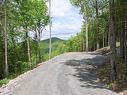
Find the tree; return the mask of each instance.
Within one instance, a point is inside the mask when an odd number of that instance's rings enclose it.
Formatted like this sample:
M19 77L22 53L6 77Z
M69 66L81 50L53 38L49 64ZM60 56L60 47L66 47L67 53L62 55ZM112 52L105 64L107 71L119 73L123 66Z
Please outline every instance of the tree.
M35 34L37 42L38 50L37 49L38 53L37 53L39 56L39 62L41 61L40 48L39 44L41 36L40 37L42 30L43 32L44 27L48 24L47 6L46 6L44 1L36 0L35 1L29 0L24 1L26 2L22 1L17 2L17 6L20 6L18 7L19 9L19 14L18 12L19 16L17 17L19 17L21 28L23 28L23 30L25 34L25 39L27 47L28 59L28 60L30 63L30 64L32 63L31 56L32 56L31 51L32 53L31 49L30 40L31 39L29 34L31 30L32 31L35 31Z
M46 6L44 1L42 1L36 0L34 3L34 15L35 13L34 17L35 21L35 26L33 26L33 27L35 31L35 37L37 44L38 50L37 51L37 55L39 58L38 62L41 62L42 61L41 54L40 46L41 36L42 33L45 28L45 25L46 27L49 23L49 17L47 13L47 6Z
M5 7L4 11L5 9L4 13L5 12L4 16L5 14L5 20L4 25L5 23L4 28L4 44L5 48L4 46L5 50L5 56L4 54L5 58L5 75L8 76L8 56L7 58L8 54L7 47L8 49L7 44L7 15L6 11L7 13L6 9L7 11L6 6L6 0L5 0L4 4L5 3L4 5Z
M117 75L116 70L116 46L115 33L115 10L114 12L115 5L115 1L114 0L110 0L109 4L110 10L109 8L110 12L110 21L109 25L110 39L110 43L111 55L110 59L111 57L110 62L111 60L111 66L112 68L111 67L112 73L111 74L113 83L116 79L116 73Z
M40 53L41 48L37 43L39 43L40 40L41 42L41 34L45 26L48 25L49 19L47 9L46 2L42 0L10 0L6 0L6 3L1 6L0 7L0 49L0 79L4 78L8 71L10 72L8 73L15 74L13 75L19 74L29 69L29 67L33 67L35 64L41 61L41 57L42 55ZM34 44L34 40L35 40L33 36L34 36L37 35L36 43L36 45ZM35 62L35 59L34 60L36 53L33 51L37 51L37 56L36 60L40 60ZM33 33L32 35L30 34ZM38 48L39 46L39 50ZM7 51L8 49L8 53ZM29 62L29 66L28 65Z
M70 0L72 4L80 8L80 11L82 15L83 13L83 17L85 24L85 31L86 31L84 35L85 35L86 47L85 48L87 52L89 48L89 43L88 39L89 41L88 36L88 29L89 23L88 25L89 16L89 12L88 11L90 10L88 5L88 1L86 0L81 1L79 0ZM84 39L84 38L83 37L83 39Z
M1 31L0 36L1 44L0 48L1 46L0 50L1 56L0 57L1 61L0 66L1 68L0 73L0 75L1 73L0 78L2 78L8 75L8 64L7 55L8 57L7 50L7 32L6 21L7 23L6 18L7 18L6 11L6 0L5 0L1 6L0 5L1 9L2 7L0 16L1 18L0 27Z
M101 41L100 42L101 37L100 35L102 31L102 29L100 32L100 30L102 26L99 25L101 20L101 15L103 15L103 12L100 12L107 7L107 2L109 1L105 0L70 0L70 1L72 4L73 5L81 9L80 10L80 11L83 16L83 19L85 23L84 26L85 24L85 41L86 51L88 51L91 46L88 44L90 43L89 34L90 36L92 32L91 31L90 26L92 25L88 24L94 21L94 26L96 21L96 26L93 27L95 27L94 30L95 28L94 32L95 31L94 35L96 38L93 44L96 45L96 50L97 49L101 48L102 46L100 45ZM106 18L103 19L106 20ZM95 43L96 40L96 44Z

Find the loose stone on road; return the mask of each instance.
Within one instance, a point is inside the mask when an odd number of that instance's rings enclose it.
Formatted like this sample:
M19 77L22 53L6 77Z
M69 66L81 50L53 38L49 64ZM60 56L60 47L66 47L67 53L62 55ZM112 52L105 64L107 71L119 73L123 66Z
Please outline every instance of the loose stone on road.
M0 95L118 95L118 94L110 90L106 89L106 88L103 84L98 81L98 79L95 74L95 71L94 71L97 65L104 64L102 63L106 62L106 57L95 53L67 53L60 55L46 62L42 65L20 76L13 80L4 88L2 88L0 92L1 92Z

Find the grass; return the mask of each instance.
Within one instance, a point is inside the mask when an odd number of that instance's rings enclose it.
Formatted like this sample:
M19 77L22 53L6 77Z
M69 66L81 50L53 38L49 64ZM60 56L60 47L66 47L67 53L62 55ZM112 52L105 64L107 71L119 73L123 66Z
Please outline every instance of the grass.
M19 75L21 74L16 73L18 74L11 74L7 77L1 80L0 81L0 87L2 87L4 85L8 84L10 80L14 79L15 78Z
M11 79L10 78L6 78L1 80L0 81L0 88L2 85L6 85Z

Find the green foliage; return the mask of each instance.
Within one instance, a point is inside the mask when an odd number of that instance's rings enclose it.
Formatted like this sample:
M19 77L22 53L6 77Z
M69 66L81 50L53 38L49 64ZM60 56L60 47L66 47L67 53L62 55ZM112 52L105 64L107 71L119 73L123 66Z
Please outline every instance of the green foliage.
M38 31L38 28L42 29L49 23L48 8L47 8L45 0L6 0L6 3L1 6L0 7L0 19L1 17L0 24L0 64L0 79L4 78L4 66L5 62L4 57L5 56L4 51L4 32L5 28L7 28L8 42L8 59L9 75L18 75L30 69L35 66L38 62L39 56L36 56L36 52L38 52L39 51L38 46L39 41L34 38L31 35L32 32L34 36ZM32 62L32 63L29 62L28 57L28 44L29 46L30 55ZM5 9L7 12L7 22L3 22L5 21L5 14L4 16ZM5 23L7 24L7 27L4 27ZM2 18L1 16L2 14ZM40 30L42 31L44 30ZM28 43L29 41L29 45ZM5 8L6 6L6 9Z
M81 36L82 36L83 32L80 33L76 35L78 36L71 37L67 42L66 45L66 51L69 52L76 51L74 52L78 51L82 51L83 43L82 45L83 41L83 40Z
M3 84L7 84L8 83L10 79L5 78L5 79L0 80L0 88Z
M48 9L46 5L46 1L44 0L6 0L6 3L1 6L0 7L0 60L0 79L3 79L3 80L0 81L0 85L6 83L9 79L5 78L4 80L5 72L5 65L5 46L4 48L5 43L4 39L5 37L4 32L6 28L7 28L8 46L8 61L9 73L11 77L12 78L34 67L40 62L47 60L48 60L49 46L49 39L41 41L41 34L44 28L49 24L49 20ZM67 41L62 40L57 38L52 38L52 53L51 57L61 54L65 52L74 52L72 51L79 52L84 51L86 47L85 47L87 36L87 31L88 33L88 40L89 50L91 51L96 49L97 40L99 40L100 48L104 46L107 46L107 42L109 33L108 34L109 22L109 6L108 1L110 0L70 0L71 4L80 9L80 12L83 16L83 22L81 30L77 35L72 37ZM126 5L125 0L116 0L115 5L117 15L116 18L120 17L119 21L123 18L127 8ZM3 22L5 21L5 9L7 12L7 22ZM119 33L117 33L116 37L118 38L115 40L118 40ZM8 27L3 27L6 23ZM31 60L31 62L30 63L29 56ZM98 11L98 16L97 13L97 9ZM118 28L120 27L119 25ZM88 27L88 32L87 30Z
M107 36L108 28L107 30L108 26L107 28L108 24L108 15L106 13L102 13L104 14L100 15L99 24L99 32L97 35L96 31L96 27L97 29L96 24L96 19L89 20L88 34L89 42L89 50L94 50L94 48L96 44L97 36L98 36L100 44L101 44L101 47L103 47L102 45L103 41L103 37L106 37ZM75 36L70 38L68 42L67 40L67 46L66 44L67 48L67 51L81 51L85 50L86 37L85 33L86 34L85 26L85 22L83 20L82 29L81 27L81 32L79 33Z
M64 40L62 40L58 38L52 38L52 52L51 57L53 57L57 55L61 54L65 52L65 45L66 41ZM42 41L41 40L40 47L41 51L41 55L43 55L43 59L46 60L48 60L49 56L48 53L49 55L49 39L47 39Z
M97 46L98 42L100 45L99 47L101 48L103 44L101 44L105 42L103 41L108 39L106 37L108 34L108 19L109 15L108 4L108 0L70 0L71 4L79 8L80 10L80 12L83 16L83 24L81 30L82 33L79 33L82 35L76 35L78 36L70 39L71 40L75 40L74 42L72 41L70 41L71 46L70 44L71 50L69 51L84 51L86 46L87 46L87 41L88 43L88 47L89 49L87 50L95 50ZM79 37L81 37L79 38L83 40L78 42L80 43L79 44L74 44L75 43L76 43L76 39ZM76 49L76 45L77 45L77 48L80 44L80 48L82 44L82 48L78 49ZM72 46L74 48L72 50ZM74 45L74 46L71 45L73 44ZM88 31L88 36L87 34ZM88 24L88 28L87 26ZM87 39L88 37L88 41Z

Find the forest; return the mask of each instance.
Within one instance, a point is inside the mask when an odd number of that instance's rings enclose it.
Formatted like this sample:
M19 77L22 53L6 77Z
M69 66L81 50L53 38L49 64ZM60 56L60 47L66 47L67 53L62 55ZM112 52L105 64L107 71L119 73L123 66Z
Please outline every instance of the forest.
M109 66L104 66L102 71L101 69L101 75L102 77L105 72L108 75L103 77L105 77L109 76L109 79L110 83L118 84L117 83L126 85L127 75L127 45L126 41L127 31L127 1L125 0L71 0L69 1L73 4L72 5L80 9L80 13L82 14L83 18L81 32L76 35L78 36L75 36L68 40L67 45L68 46L67 50L70 51L77 51L81 52L86 51L103 51L103 53L108 52L110 53L109 56L110 57Z
M2 80L8 81L8 79L11 79L37 66L37 64L43 61L48 60L48 46L49 40L43 42L41 39L41 35L46 26L49 25L51 19L48 13L48 8L46 4L47 0L4 0L2 3L0 0L0 78L2 82L0 85L5 82ZM120 80L127 80L127 42L126 44L127 38L127 0L70 0L70 3L75 7L80 10L80 14L81 14L83 18L81 31L75 36L72 36L69 40L65 41L64 40L60 41L57 40L52 48L54 48L52 52L52 57L60 54L66 52L83 52L94 51L105 48L109 48L110 52L110 67L111 81L114 83ZM123 69L123 71L119 71L119 69ZM46 46L45 50L43 48ZM121 66L121 68L117 67Z
M48 9L46 5L46 2L42 0L43 1L37 0L5 0L3 4L1 4L0 9L0 19L1 17L0 24L0 79L1 79L10 75L14 76L20 74L29 69L31 69L37 64L35 63L40 63L42 60L42 55L39 53L41 52L40 48L41 34L46 25L48 25L49 22ZM34 34L32 36L34 37L31 37L30 33Z

